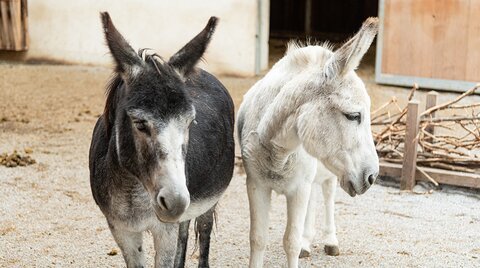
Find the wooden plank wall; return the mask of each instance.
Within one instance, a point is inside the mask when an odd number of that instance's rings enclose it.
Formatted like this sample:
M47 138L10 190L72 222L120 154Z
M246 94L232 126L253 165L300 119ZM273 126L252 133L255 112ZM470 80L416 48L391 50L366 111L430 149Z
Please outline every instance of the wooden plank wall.
M387 74L442 79L468 81L476 82L480 80L480 0L385 0L382 63L382 73Z
M28 49L28 25L27 0L0 0L0 50L5 50L22 51Z

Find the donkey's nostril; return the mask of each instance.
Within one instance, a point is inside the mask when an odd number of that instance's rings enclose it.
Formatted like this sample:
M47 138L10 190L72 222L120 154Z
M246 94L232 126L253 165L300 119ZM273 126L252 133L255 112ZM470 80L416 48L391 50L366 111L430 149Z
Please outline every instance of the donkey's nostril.
M162 210L166 210L170 209L168 207L166 198L160 193L161 194L158 194L157 198L157 202L159 206Z
M168 210L168 207L166 201L164 197L160 197L159 199L159 203L162 208L163 209Z
M374 185L373 184L375 180L375 176L372 174L371 175L370 174L368 178L368 182L370 185Z

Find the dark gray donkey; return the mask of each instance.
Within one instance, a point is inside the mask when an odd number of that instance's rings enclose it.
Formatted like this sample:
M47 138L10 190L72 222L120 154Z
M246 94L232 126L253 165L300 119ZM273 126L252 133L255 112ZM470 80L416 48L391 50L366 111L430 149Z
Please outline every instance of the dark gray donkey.
M206 27L167 62L157 55L147 55L143 49L137 54L116 29L111 20L107 12L101 14L106 41L116 64L114 76L107 90L107 98L104 113L98 120L93 133L89 159L91 189L96 202L105 216L112 234L122 251L127 267L143 267L145 263L142 245L142 233L148 230L153 234L156 267L184 267L190 219L196 218L195 228L199 235L200 251L199 267L208 267L208 258L210 238L213 222L215 205L231 181L234 164L234 110L232 100L224 86L212 75L194 67L205 51L218 21L215 17L210 18Z

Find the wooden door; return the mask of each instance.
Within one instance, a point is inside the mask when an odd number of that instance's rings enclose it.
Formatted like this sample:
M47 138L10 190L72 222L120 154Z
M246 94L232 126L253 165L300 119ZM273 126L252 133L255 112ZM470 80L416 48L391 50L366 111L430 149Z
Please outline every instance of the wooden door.
M475 85L480 79L480 1L476 0L380 0L380 13L381 24L377 47L376 77L378 82L388 84L410 86L417 82L420 87L464 91Z

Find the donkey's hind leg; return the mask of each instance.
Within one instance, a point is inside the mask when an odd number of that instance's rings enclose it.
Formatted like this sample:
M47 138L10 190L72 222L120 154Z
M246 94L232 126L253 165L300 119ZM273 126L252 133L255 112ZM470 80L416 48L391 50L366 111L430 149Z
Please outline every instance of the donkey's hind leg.
M119 229L109 223L110 230L114 238L121 250L126 263L128 268L136 268L145 267L145 260L142 245L143 241L143 237L142 232L131 232L121 229Z
M181 268L185 267L185 263L187 247L189 232L189 230L190 220L182 222L179 225L179 232L177 244L177 248L174 267L177 268Z
M324 239L325 244L324 249L327 255L334 256L338 256L339 254L338 242L336 234L336 229L334 217L334 210L335 194L337 182L337 177L332 177L322 182L322 193L323 191L325 209L324 214L324 220L322 228Z
M302 247L299 258L309 257L311 253L311 246L316 233L315 222L316 224L316 214L318 207L318 196L320 189L319 185L315 182L313 182L312 185L309 202L308 204L306 218L305 217L304 230L302 240Z
M198 268L205 268L209 267L209 256L210 242L211 234L214 222L214 215L215 205L212 208L203 214L196 218L195 225L195 231L198 235L199 247L199 261Z

